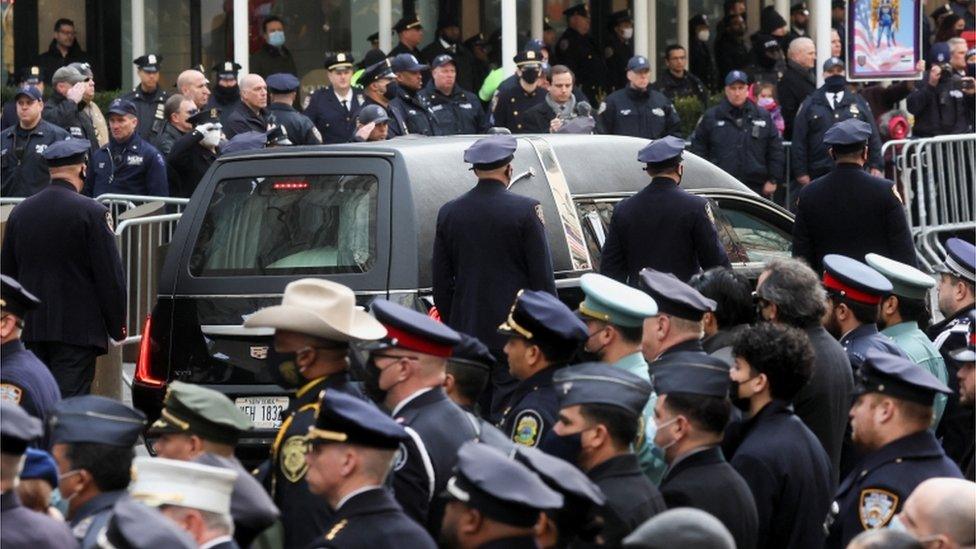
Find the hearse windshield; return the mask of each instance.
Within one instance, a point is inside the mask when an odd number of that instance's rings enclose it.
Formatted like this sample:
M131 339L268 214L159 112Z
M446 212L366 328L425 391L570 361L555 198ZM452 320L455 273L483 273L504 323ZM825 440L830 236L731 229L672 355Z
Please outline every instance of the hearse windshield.
M376 248L378 180L372 175L309 175L229 179L221 181L216 186L197 239L190 263L190 274L199 277L355 273L368 272L375 262Z

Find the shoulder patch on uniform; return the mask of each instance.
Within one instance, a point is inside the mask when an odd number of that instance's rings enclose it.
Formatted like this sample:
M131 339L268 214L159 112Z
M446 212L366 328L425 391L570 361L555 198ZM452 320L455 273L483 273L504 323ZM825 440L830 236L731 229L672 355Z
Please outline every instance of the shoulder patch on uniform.
M545 221L543 207L539 204L535 204L534 209L536 215L539 219L542 224L545 225Z
M23 389L11 383L0 383L0 400L8 401L16 404L20 404L23 394Z
M398 447L397 451L394 457L392 469L393 471L397 471L401 470L406 463L408 459L408 452L407 448L405 444L401 442Z
M515 443L530 447L534 447L538 445L541 432L543 428L543 421L539 413L531 409L522 411L514 420L514 429L512 434L512 438Z
M331 528L325 536L326 541L332 541L339 533L348 523L348 519L342 519Z
M858 509L860 523L864 529L876 529L885 527L895 514L899 501L899 496L887 490L876 488L870 488L861 490Z
M305 457L306 436L296 435L286 439L282 445L280 451L280 468L283 475L290 482L295 483L302 479L307 471L308 467Z

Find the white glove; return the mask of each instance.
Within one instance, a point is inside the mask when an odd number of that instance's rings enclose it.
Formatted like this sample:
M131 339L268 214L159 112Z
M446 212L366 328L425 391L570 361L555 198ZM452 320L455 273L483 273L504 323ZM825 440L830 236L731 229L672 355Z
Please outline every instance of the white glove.
M212 130L217 124L210 122L206 122L208 123L200 124L193 129L203 135Z
M66 94L66 98L74 103L80 103L83 98L88 86L87 82L78 82L69 89Z

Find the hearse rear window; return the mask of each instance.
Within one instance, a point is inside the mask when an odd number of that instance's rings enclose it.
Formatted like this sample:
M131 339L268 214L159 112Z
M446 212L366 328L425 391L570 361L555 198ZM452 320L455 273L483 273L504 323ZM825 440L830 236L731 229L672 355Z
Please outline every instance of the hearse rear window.
M309 175L231 179L218 182L208 208L189 264L192 275L202 277L263 275L359 273L369 271L375 262L376 249L378 181L373 175Z

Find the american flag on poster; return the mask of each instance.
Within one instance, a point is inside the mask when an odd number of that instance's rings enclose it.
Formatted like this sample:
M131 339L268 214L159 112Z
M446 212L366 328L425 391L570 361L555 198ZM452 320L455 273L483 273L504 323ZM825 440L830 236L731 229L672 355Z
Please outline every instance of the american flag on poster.
M918 78L915 66L919 56L918 38L919 10L918 0L850 0L849 27L852 36L848 46L849 78L854 80Z

